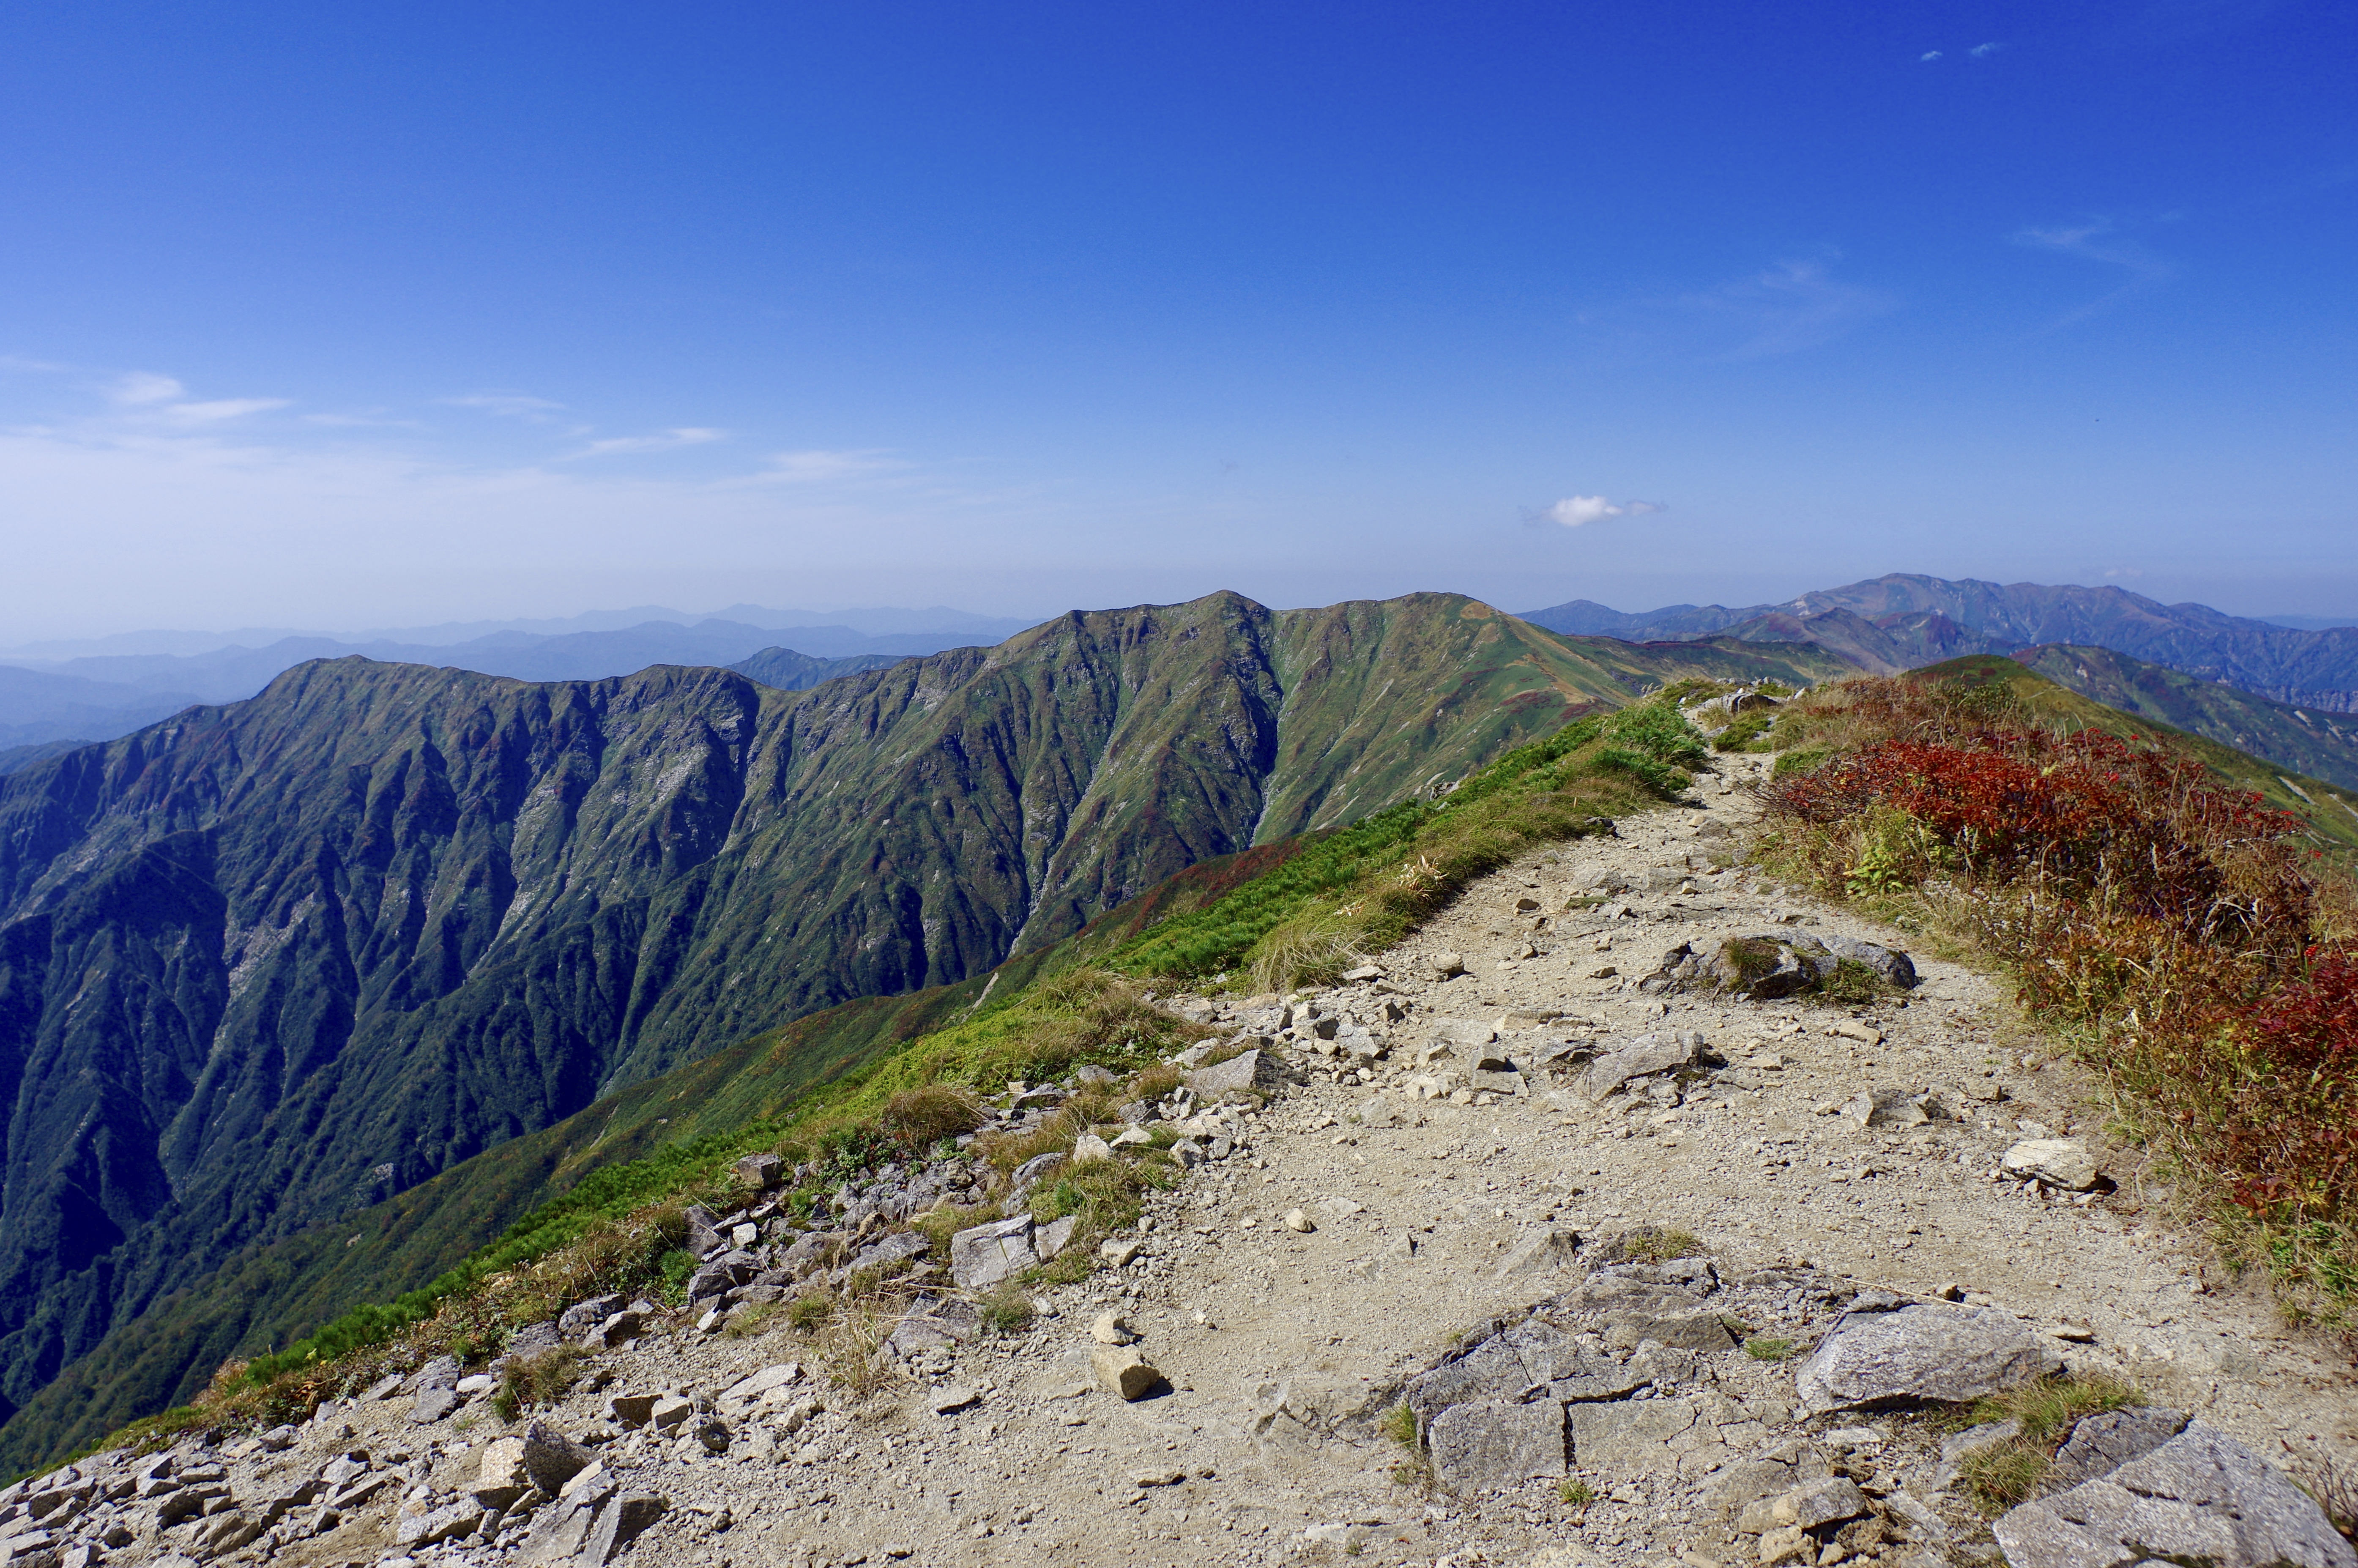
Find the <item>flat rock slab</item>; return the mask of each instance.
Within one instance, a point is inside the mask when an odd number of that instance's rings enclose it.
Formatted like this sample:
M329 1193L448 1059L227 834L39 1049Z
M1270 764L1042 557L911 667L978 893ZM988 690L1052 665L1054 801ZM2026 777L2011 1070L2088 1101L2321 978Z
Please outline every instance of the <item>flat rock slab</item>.
M1579 1240L1575 1232L1550 1226L1529 1227L1494 1270L1494 1276L1501 1279L1520 1273L1549 1271L1573 1263Z
M2208 1568L2358 1568L2358 1552L2335 1530L2315 1501L2259 1456L2223 1433L2196 1421L2176 1437L2104 1477L2020 1507L1999 1519L1992 1528L2011 1568L2124 1568L2148 1560L2206 1564Z
M957 1232L951 1240L952 1277L961 1289L975 1290L990 1288L1038 1260L1031 1243L1033 1223L1028 1213Z
M1988 1307L1961 1307L1924 1303L1888 1312L1848 1314L1797 1373L1796 1389L1805 1415L1903 1401L1968 1402L2056 1371L2061 1361L2052 1344L2011 1314Z
M2155 1450L2180 1433L2189 1423L2185 1412L2163 1407L2136 1407L2082 1418L2056 1455L2049 1477L2050 1487L2070 1487L2113 1473L2124 1465Z
M2096 1165L2084 1145L2078 1141L2040 1139L2021 1141L2007 1149L2002 1159L2002 1167L2008 1174L2076 1191L2083 1191L2094 1185L2099 1176Z
M1690 1432L1698 1419L1696 1401L1685 1398L1574 1404L1568 1408L1574 1462L1585 1469L1630 1470L1650 1474L1661 1467L1665 1456L1664 1445Z
M1642 1035L1594 1061L1583 1076L1580 1089L1593 1100L1601 1100L1630 1078L1650 1076L1694 1064L1700 1049L1701 1034L1692 1032Z
M1441 1411L1429 1429L1427 1442L1435 1476L1444 1487L1458 1492L1513 1486L1532 1478L1562 1476L1566 1472L1565 1407L1549 1399L1526 1404L1488 1401L1455 1404Z
M1608 1342L1634 1345L1650 1339L1669 1347L1710 1353L1733 1349L1736 1342L1720 1314L1705 1311L1663 1314L1639 1310L1607 1314Z
M449 1415L464 1401L452 1387L432 1387L423 1390L415 1397L409 1420L421 1424L435 1422Z

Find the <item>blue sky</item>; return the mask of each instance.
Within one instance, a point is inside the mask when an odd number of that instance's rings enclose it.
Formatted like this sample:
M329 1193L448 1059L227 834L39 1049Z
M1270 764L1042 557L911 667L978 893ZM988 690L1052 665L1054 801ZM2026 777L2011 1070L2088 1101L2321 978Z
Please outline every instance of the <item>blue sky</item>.
M1023 615L1237 589L1282 605L1444 587L1524 610L1565 600L1758 601L1889 570L2124 586L2244 611L2358 611L2357 11L2320 3L1758 5L13 5L0 25L0 643L161 625L374 625L642 603L935 603Z

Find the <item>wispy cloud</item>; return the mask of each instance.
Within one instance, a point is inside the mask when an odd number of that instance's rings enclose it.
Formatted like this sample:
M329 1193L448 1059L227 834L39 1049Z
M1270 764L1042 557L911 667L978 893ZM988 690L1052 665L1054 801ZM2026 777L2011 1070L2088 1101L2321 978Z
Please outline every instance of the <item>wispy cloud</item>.
M187 386L176 377L154 372L134 371L116 375L103 387L107 400L127 416L163 420L184 426L213 425L288 406L290 400L266 396L187 401Z
M1943 58L1943 51L1936 49L1924 52L1920 57L1920 62L1926 62L1936 61Z
M444 406L472 409L497 416L519 419L535 423L550 423L553 415L567 407L561 403L526 395L506 392L483 392L439 399Z
M1770 357L1812 348L1844 334L1862 322L1894 309L1898 301L1887 293L1838 279L1832 269L1840 254L1829 250L1819 256L1781 262L1762 272L1703 293L1684 297L1681 303L1691 308L1742 324L1744 336L1726 357L1739 359Z
M869 476L899 468L901 464L885 449L815 449L782 452L771 455L763 470L753 477L760 481L795 483L823 483Z
M2176 269L2169 262L2152 254L2135 239L2121 233L2111 218L2098 217L2075 224L2049 227L2025 227L2010 236L2012 243L2120 270L2127 276L2122 283L2097 298L2063 314L2042 330L2050 331L2078 323L2133 296L2156 287L2172 276Z
M141 406L173 401L184 396L185 387L181 382L171 376L147 372L131 372L119 376L107 390L111 401L121 406Z
M324 427L354 428L421 428L418 421L391 416L384 409L344 413L328 412L307 414L297 416L303 423Z
M1987 59L2007 47L2001 41L1986 41L1972 48L1968 52L1969 57L1974 59Z
M287 406L289 401L282 398L245 398L174 403L165 406L159 411L168 420L185 425L209 425L241 418Z
M2104 570L2103 577L2107 579L2140 579L2146 574L2142 569L2130 567L2115 567Z
M1648 515L1668 510L1664 503L1639 500L1618 503L1602 495L1576 495L1563 498L1544 508L1525 514L1526 521L1532 524L1554 524L1570 529L1617 517Z
M711 443L726 438L727 431L708 427L676 427L654 435L613 438L592 441L581 449L567 455L566 460L605 456L657 452Z

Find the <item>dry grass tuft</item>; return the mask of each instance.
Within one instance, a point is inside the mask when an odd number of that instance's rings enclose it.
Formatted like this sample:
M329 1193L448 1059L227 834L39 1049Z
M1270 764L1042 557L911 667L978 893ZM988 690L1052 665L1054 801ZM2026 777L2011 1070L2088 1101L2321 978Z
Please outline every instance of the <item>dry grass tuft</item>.
M974 1130L986 1119L981 1101L973 1092L955 1086L938 1083L907 1090L892 1097L877 1118L883 1133L912 1149L923 1149Z
M1972 1452L1959 1463L1959 1474L1968 1491L1992 1514L2002 1512L2037 1494L2051 1468L2053 1456L2077 1422L2085 1416L2137 1404L2142 1397L2137 1388L2098 1372L2045 1379L1979 1400L1965 1410L1956 1424L1962 1428L2011 1420L2019 1423L2020 1431L2013 1437Z
M895 1376L882 1347L890 1331L883 1314L866 1305L854 1305L838 1312L816 1338L817 1357L827 1379L860 1400L866 1400L885 1390Z
M501 1383L492 1400L494 1408L503 1421L514 1422L525 1411L553 1406L580 1377L580 1351L574 1346L562 1346L539 1354L510 1360L503 1369Z
M1365 960L1358 945L1361 933L1358 922L1337 910L1314 904L1271 928L1256 942L1246 957L1254 986L1259 991L1282 993L1306 986L1333 985L1342 974Z

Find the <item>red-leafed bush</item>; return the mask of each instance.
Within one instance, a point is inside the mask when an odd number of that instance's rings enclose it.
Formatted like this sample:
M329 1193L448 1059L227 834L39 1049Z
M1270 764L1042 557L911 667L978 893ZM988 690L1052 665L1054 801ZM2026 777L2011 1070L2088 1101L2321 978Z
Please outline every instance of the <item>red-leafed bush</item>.
M1829 827L1879 809L1899 812L1927 832L1955 870L1977 879L2038 879L2058 893L2103 898L2110 913L2149 916L2204 936L2284 929L2306 910L2309 894L2282 841L2299 824L2254 795L2216 787L2198 762L2090 731L2062 738L2034 730L1985 730L1959 742L1893 738L1768 788L1766 800L1772 816ZM2239 887L2230 862L2251 862L2255 856L2281 864Z
M2218 1054L2233 1077L2228 1114L2214 1119L2212 1130L2223 1140L2223 1164L2236 1177L2233 1195L2252 1213L2293 1222L2333 1217L2358 1186L2358 955L2338 949L2317 955L2308 973L2288 981L2248 1008L2229 1011L2218 1021Z
M1981 946L2011 961L2026 1006L2077 1031L2091 1059L2154 1107L2182 1152L2211 1168L2234 1204L2256 1220L2276 1270L2347 1321L2358 1301L2358 953L2331 938L2349 890L2315 880L2323 869L2299 842L2304 824L2219 781L2191 756L2092 731L2065 734L2042 728L1999 692L1956 692L1895 680L1854 683L1826 695L1817 719L1833 754L1815 770L1779 779L1764 790L1772 855L1837 896L1923 894Z

